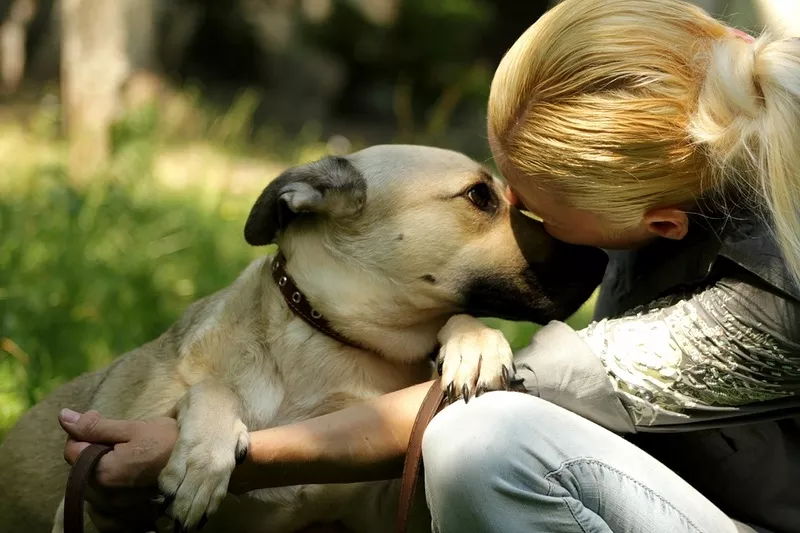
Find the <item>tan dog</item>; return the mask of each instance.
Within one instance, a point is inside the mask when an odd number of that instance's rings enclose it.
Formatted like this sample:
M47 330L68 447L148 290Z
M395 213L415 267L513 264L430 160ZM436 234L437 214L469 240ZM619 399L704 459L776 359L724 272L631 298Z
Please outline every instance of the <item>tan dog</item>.
M272 275L273 253L253 262L230 286L191 305L177 323L158 338L125 355L103 370L77 378L31 409L8 435L0 450L0 522L3 531L61 531L59 506L68 469L63 459L64 435L56 421L59 408L94 409L111 418L143 418L161 415L177 405L180 437L159 482L162 493L175 496L168 512L187 528L196 526L204 514L210 517L206 531L255 531L289 533L315 522L340 521L355 532L390 532L396 510L399 482L304 486L255 491L242 498L225 497L229 477L248 444L248 431L305 419L433 378L436 374L430 355L440 342L445 359L445 386L474 395L476 389L498 389L513 365L511 350L500 332L490 329L471 316L491 316L542 323L569 316L588 298L601 279L607 258L601 250L567 245L549 238L540 224L511 207L503 197L501 184L476 162L459 153L428 147L394 145L372 147L346 157L332 157L288 170L268 185L253 207L245 228L245 240L255 246L276 242L287 259L286 272L313 307L315 315L327 318L334 332L367 349L353 347L315 329L293 311ZM429 530L429 517L419 516L413 528Z

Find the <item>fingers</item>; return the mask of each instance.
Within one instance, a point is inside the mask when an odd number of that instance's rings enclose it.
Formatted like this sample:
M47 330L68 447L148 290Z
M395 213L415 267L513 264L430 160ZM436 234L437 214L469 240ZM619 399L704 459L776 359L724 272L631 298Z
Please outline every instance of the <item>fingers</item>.
M132 437L135 428L139 421L122 421L110 419L103 419L97 411L91 411L81 414L68 409L63 409L59 415L59 423L68 435L64 450L64 458L68 464L74 465L81 453L92 443L99 443L113 445L128 442ZM128 484L124 478L118 480L119 463L118 450L115 446L115 450L103 456L100 460L95 470L95 478L102 486L123 486Z
M71 465L74 465L82 451L91 444L87 442L76 441L70 437L68 437L64 450L64 457L67 463Z
M127 472L122 469L124 461L120 461L118 454L122 452L117 446L115 449L101 457L95 469L94 476L92 481L103 487L126 487L132 484L130 480L126 477ZM91 443L76 441L72 438L68 438L64 450L64 458L68 464L74 465L80 455Z
M67 409L62 409L59 415L59 423L69 436L76 441L92 443L111 444L126 442L130 440L138 421L105 419L96 411L89 411L83 414Z

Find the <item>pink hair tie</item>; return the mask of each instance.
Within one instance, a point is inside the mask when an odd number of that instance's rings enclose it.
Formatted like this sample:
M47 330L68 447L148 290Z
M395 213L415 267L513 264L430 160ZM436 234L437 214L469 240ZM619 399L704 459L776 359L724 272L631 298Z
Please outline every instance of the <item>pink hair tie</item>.
M741 30L734 28L732 28L732 32L738 37L749 43L753 43L756 39L754 37Z

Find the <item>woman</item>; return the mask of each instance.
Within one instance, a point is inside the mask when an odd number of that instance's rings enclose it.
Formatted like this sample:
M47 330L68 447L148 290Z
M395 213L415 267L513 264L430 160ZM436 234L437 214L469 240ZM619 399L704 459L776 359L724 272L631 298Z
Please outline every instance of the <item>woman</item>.
M448 407L431 422L423 441L426 493L435 532L567 532L624 531L721 533L748 530L745 522L762 531L800 533L800 415L792 399L800 382L800 39L753 38L729 28L694 6L675 0L566 0L538 20L512 47L499 66L490 91L488 131L497 165L509 183L509 199L542 218L548 231L558 239L612 249L594 324L578 332L557 321L544 327L517 357L519 374L530 394L496 391ZM298 424L253 433L250 454L231 481L234 490L289 484L355 481L398 476L413 420L429 384L422 384L352 408ZM65 411L60 422L71 436L64 453L71 463L88 441L124 442L100 462L98 481L105 486L151 485L177 437L174 420L118 422Z

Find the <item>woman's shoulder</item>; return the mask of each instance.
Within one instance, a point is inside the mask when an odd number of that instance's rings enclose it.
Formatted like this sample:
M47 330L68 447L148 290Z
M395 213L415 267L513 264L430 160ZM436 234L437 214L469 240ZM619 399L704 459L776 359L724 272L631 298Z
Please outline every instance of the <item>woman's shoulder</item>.
M724 230L720 235L721 240L718 255L730 261L756 276L774 288L800 302L800 287L792 278L782 254L770 223L764 216L751 214L751 215L727 221Z
M694 288L706 286L715 278L726 277L757 278L787 299L800 303L800 288L793 282L768 222L762 217L751 215L720 218L694 218L688 236L680 242L660 239L641 249L628 251L609 251L609 263L596 306L596 317L614 316L636 307L648 304L661 297L673 295Z

